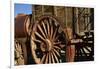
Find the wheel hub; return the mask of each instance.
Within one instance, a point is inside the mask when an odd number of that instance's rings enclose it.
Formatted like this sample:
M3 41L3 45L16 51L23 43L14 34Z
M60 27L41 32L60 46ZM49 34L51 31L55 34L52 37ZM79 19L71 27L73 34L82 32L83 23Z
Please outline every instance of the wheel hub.
M52 50L53 44L51 40L50 39L46 39L44 44L43 42L41 45L41 49L43 52L47 52Z
M49 52L51 50L53 45L52 42L48 39L46 39L46 44Z

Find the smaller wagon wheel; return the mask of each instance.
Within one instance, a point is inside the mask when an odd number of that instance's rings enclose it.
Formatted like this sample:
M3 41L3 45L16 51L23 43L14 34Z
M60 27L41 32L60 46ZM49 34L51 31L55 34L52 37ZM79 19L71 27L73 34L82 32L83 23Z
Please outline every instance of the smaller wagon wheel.
M27 58L25 57L27 57L26 54L27 54L26 51L25 47L20 41L16 40L15 41L15 49L14 50L15 56L14 61L15 59L15 65L22 65L26 64L26 62Z
M32 54L36 63L45 63L43 64L48 63L58 63L62 62L62 58L64 58L61 54L63 53L65 57L65 52L66 48L65 47L67 46L66 41L66 37L59 22L55 17L49 16L43 16L39 18L34 25L32 31L31 40Z
M88 36L86 37L86 36L83 36L82 40L83 39L83 42L82 43L76 44L75 49L76 50L76 56L75 56L76 58L75 58L75 61L90 61L93 60L93 55L94 55L94 39L93 40L94 36L92 35L92 37L88 37ZM84 37L85 37L85 38Z

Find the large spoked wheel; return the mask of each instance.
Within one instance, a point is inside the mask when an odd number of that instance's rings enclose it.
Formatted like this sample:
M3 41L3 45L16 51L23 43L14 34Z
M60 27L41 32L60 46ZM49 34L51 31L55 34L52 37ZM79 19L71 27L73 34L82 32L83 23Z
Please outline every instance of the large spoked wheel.
M67 47L66 41L66 37L62 29L60 24L56 18L51 16L43 16L39 18L36 22L32 29L31 40L31 44L32 54L34 59L36 63L44 63L42 64L49 63L58 63L63 62L65 55L66 45Z

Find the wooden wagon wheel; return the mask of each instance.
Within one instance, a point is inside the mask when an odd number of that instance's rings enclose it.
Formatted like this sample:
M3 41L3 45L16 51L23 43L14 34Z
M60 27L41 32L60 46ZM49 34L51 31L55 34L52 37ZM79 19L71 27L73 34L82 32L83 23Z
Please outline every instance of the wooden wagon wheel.
M14 51L15 59L14 57L15 63L15 65L22 65L26 64L27 58L26 59L27 55L26 57L27 54L25 46L19 41L17 40L15 40L15 47Z
M66 37L63 31L59 21L54 17L53 16L49 16L45 15L47 16L43 16L38 19L35 23L32 29L31 40L31 44L32 54L34 59L36 63L45 63L43 64L48 63L58 63L63 62L62 59L63 58L61 54L63 53L65 57L65 52L67 44L66 46Z
M93 57L94 53L94 38L93 40L94 36L92 35L91 37L87 36L83 36L82 38L83 42L79 42L81 43L76 44L75 48L76 52L76 56L75 61L90 61L94 59ZM85 37L85 38L84 39L84 37Z

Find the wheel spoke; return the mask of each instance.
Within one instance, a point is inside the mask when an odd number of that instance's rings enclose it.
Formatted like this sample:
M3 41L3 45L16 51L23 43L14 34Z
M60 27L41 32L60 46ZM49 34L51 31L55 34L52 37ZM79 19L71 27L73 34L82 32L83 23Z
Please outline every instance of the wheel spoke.
M83 48L82 49L82 50L85 56L87 56L87 55Z
M53 36L53 40L55 40L55 38L57 31L57 27L56 29Z
M45 39L46 37L46 36L43 31L41 27L40 26L39 24L38 27Z
M51 63L51 52L49 52L49 63Z
M42 20L42 24L46 35L47 37L47 32L44 22Z
M50 30L48 29L50 29L49 24L49 23L46 19L45 21L47 25L48 34L50 37Z
M50 37L52 38L53 33L53 29L52 20L50 19L48 20L51 27L50 28L51 32L50 30Z
M51 57L53 58L51 58L53 63L55 63L52 51L51 53Z
M37 32L34 33L44 41L46 40Z
M18 44L16 42L15 46L16 52L18 49Z
M49 55L47 52L46 60L45 63L48 63L48 59Z
M59 52L57 50L56 51L54 47L53 51L59 56L60 56Z
M21 49L21 46L18 42L15 47L16 47L16 51L19 51L20 53Z
M31 40L35 42L41 43L42 41L39 40L32 37Z
M83 47L89 52L91 52L87 47Z
M53 54L58 64L58 62L59 62L57 57L54 51L52 51Z
M51 25L51 33L50 31L51 35L50 33L51 36L50 36L52 39L53 31L53 27Z
M41 62L42 64L44 60L46 56L47 55L43 55L42 60L41 58Z
M36 39L32 40L35 42L41 43L41 41Z
M57 46L52 46L57 49L62 49Z

